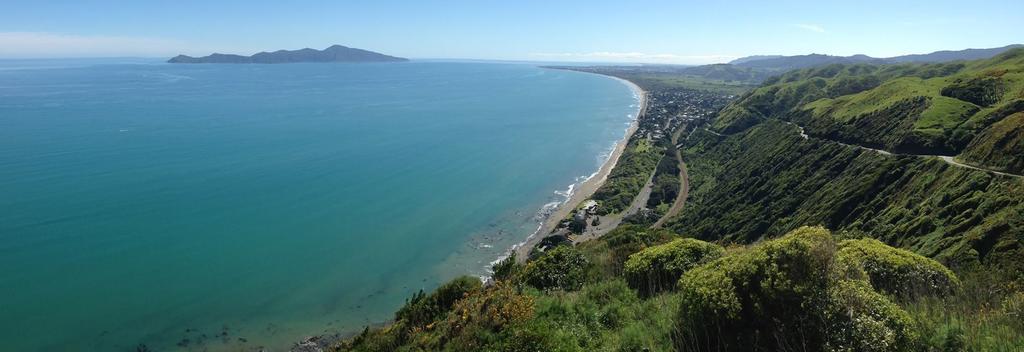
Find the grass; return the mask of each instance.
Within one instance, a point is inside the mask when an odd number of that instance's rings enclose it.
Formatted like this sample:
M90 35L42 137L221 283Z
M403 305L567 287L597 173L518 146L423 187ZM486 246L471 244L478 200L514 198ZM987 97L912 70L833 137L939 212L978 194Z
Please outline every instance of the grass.
M1001 120L982 132L981 137L971 142L960 156L967 161L995 169L1018 173L1024 173L1024 159L1018 157L1024 149L1024 113L1016 113Z
M1007 284L1005 280L993 279L990 274L975 272L962 275L964 282L964 289L953 295L945 297L931 297L904 304L904 308L918 324L924 351L1019 351L1024 345L1024 299L1024 293Z
M724 110L713 123L714 129L727 134L743 131L766 119L781 119L802 124L810 135L902 153L947 155L960 153L976 138L990 138L982 133L1000 119L1022 109L1018 103L1024 98L1024 49L1017 49L991 59L941 64L863 65L830 65L788 72L772 79ZM1010 151L1016 155L1024 155L1019 151ZM980 165L987 160L975 160Z
M943 131L948 130L952 130L968 120L968 118L979 110L978 107L970 103L951 98L938 96L940 97L932 97L929 107L922 113L914 124L914 130L938 129Z
M672 349L672 335L674 328L674 313L679 303L677 295L661 295L644 301L619 277L607 281L590 284L575 292L564 292L548 295L537 294L535 298L536 304L535 313L538 320L547 322L548 332L559 340L556 350L642 351L666 351Z
M940 78L926 80L916 77L903 77L886 82L876 88L855 94L842 96L834 99L825 98L813 102L801 108L803 110L812 110L815 116L821 118L831 118L841 122L850 122L856 117L874 112L896 104L902 101L917 97L927 97L933 100L932 108L936 109L928 118L933 120L944 112L962 105L974 106L968 103L956 104L957 100L940 96L939 92L944 84L944 80ZM938 99L943 101L938 104L933 102Z

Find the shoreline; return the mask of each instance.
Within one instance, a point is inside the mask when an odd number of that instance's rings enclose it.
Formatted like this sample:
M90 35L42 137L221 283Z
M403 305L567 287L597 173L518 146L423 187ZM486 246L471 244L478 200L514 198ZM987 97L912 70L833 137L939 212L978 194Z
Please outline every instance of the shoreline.
M614 79L630 88L638 99L638 107L629 126L625 131L623 138L616 142L611 153L598 170L582 182L570 185L571 192L568 197L543 219L537 229L523 241L513 246L508 254L491 263L497 263L505 259L514 252L518 261L525 261L531 249L556 228L559 222L574 210L576 206L593 195L607 179L621 157L630 139L638 128L640 119L646 111L647 97L647 92L633 82L617 77L593 73L594 74Z
M622 138L616 141L611 152L607 158L596 171L581 182L576 182L568 185L568 198L561 202L541 220L537 229L521 242L514 245L505 254L493 261L492 265L504 260L514 252L518 260L523 261L528 257L529 250L548 234L556 228L561 219L565 217L575 209L576 205L592 196L596 191L606 180L618 162L624 152L628 142L639 126L639 119L645 113L647 105L647 92L633 82L617 77L593 73L589 73L614 79L629 87L638 100L638 106L629 125L625 130ZM304 352L319 351L338 341L358 335L362 329L331 334L317 334L306 336L298 342L293 343L288 351L295 352ZM490 278L490 267L487 267L488 274L479 278L486 283ZM386 321L375 325L387 325Z

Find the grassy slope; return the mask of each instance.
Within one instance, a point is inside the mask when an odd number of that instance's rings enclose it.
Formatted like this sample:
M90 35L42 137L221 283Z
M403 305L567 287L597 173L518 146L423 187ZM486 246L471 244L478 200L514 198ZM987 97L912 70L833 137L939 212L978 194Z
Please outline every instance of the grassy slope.
M960 156L961 158L983 166L1019 174L1024 174L1024 147L1024 113L1015 113L995 123L985 130L969 144Z
M1018 259L1024 256L1024 184L1017 180L996 176L980 171L954 167L936 159L886 156L821 140L801 138L793 127L779 122L766 121L735 136L719 137L706 133L691 139L684 155L692 174L690 200L686 212L669 224L674 230L703 239L753 243L763 235L776 236L802 225L823 225L832 229L871 234L885 242L960 266L984 262L1024 270Z
M1024 49L1017 49L987 60L943 64L878 66L870 65L834 65L790 72L751 92L722 114L713 127L719 131L731 133L741 131L766 118L775 118L796 122L806 127L809 134L888 150L926 154L958 154L969 144L985 144L972 139L976 137L986 138L985 129L1014 112L1021 111L1024 97ZM965 160L985 165L990 160L971 160L977 154L965 155Z

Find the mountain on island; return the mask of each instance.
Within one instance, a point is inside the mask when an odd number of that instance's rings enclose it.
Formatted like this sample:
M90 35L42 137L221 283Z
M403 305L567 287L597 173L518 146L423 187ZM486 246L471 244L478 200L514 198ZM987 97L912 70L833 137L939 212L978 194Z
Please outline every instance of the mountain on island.
M408 59L396 57L361 49L347 47L339 45L334 45L322 50L306 48L297 50L280 50L272 52L262 52L249 56L216 53L202 57L193 57L185 55L179 55L167 61L170 63L225 63L240 64L249 63L266 64L289 63L316 62L399 62L408 61Z

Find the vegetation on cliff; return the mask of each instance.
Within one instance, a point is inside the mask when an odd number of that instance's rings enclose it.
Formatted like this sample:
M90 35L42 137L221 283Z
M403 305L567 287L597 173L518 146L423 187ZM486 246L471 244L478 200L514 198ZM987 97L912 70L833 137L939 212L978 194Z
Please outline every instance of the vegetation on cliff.
M724 240L745 243L778 236L804 225L820 225L859 237L866 236L931 257L958 268L986 265L1017 273L1024 272L1022 238L1024 227L1024 185L1017 179L951 165L934 158L907 156L889 156L824 140L802 138L793 126L769 119L737 135L722 137L705 132L692 136L684 150L689 169L691 189L687 210L667 225L675 230L705 240Z

